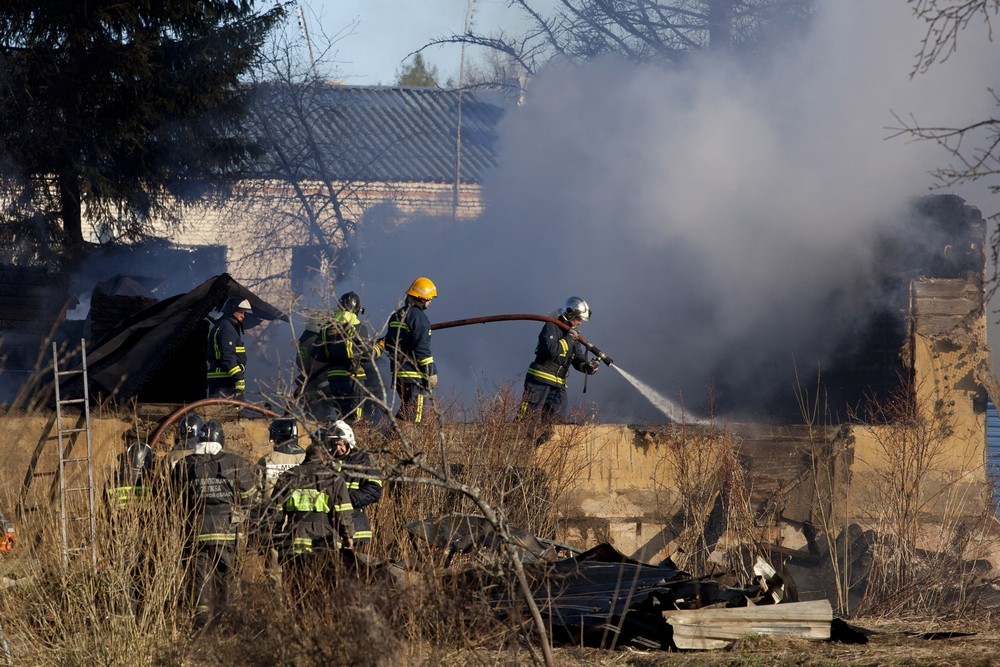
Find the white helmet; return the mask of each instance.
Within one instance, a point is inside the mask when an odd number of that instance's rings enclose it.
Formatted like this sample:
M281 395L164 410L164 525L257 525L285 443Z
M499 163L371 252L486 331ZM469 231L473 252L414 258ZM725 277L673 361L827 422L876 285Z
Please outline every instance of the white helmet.
M243 298L236 296L231 296L224 302L222 309L223 315L229 316L238 310L248 313L252 313L251 305L248 299Z
M591 311L589 306L585 300L576 296L568 298L560 312L560 316L567 320L578 317L585 321L589 321L591 316Z
M356 445L356 439L352 427L342 420L338 420L329 427L328 438L331 440L343 439L348 445L349 450L355 449Z

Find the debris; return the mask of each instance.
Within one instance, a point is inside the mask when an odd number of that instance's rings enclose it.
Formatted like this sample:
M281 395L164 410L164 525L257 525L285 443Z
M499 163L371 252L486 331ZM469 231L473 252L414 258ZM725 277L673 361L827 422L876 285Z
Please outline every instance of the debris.
M833 617L831 604L826 600L771 605L670 611L663 612L663 616L673 629L673 640L675 647L683 649L715 649L724 648L738 638L754 634L789 637L813 640L829 640Z

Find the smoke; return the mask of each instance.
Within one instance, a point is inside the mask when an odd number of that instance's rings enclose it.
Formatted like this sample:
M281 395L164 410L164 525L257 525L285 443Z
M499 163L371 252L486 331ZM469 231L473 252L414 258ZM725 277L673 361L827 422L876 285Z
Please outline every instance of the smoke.
M552 65L531 82L525 106L509 112L500 127L499 167L483 184L488 209L477 221L452 223L425 219L397 227L366 219L364 249L350 286L362 294L375 327L383 322L412 279L423 274L436 281L440 295L428 312L432 322L506 312L550 313L572 294L586 298L595 314L581 332L641 380L698 412L706 408L707 386L721 387L725 397L784 396L793 404L793 362L809 374L826 362L843 337L860 327L871 307L878 234L905 226L913 197L927 193L930 171L948 159L934 144L889 140L894 112L934 125L957 125L990 115L992 73L986 39L966 34L960 53L928 73L909 78L923 30L904 3L826 0L805 39L776 48L766 59L745 63L710 54L671 70L604 59L586 65ZM444 390L469 398L475 386L507 379L520 384L535 345L538 323L505 323L436 332L433 344ZM662 421L662 416L616 374L603 372L590 379L588 393L581 397L582 375L570 375L571 399L597 403L602 420ZM990 209L980 193L960 192L974 204Z

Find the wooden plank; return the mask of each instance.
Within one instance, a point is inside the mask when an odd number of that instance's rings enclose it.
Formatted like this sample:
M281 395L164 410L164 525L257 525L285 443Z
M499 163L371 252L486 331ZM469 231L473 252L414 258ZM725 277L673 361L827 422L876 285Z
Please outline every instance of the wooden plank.
M761 606L665 611L663 616L673 629L673 643L680 649L702 650L723 648L739 638L750 635L762 635L792 637L810 640L829 640L833 614L829 600L823 600Z

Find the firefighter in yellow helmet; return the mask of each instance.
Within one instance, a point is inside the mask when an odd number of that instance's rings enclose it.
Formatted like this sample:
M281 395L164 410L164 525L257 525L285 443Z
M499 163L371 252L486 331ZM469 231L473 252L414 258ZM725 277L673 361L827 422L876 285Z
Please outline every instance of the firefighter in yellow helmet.
M387 333L384 340L394 386L401 400L401 406L396 418L416 422L423 422L430 407L431 396L438 380L436 367L431 350L431 333L430 324L425 311L432 299L437 297L436 285L427 277L418 277L407 290L404 304L390 316Z

